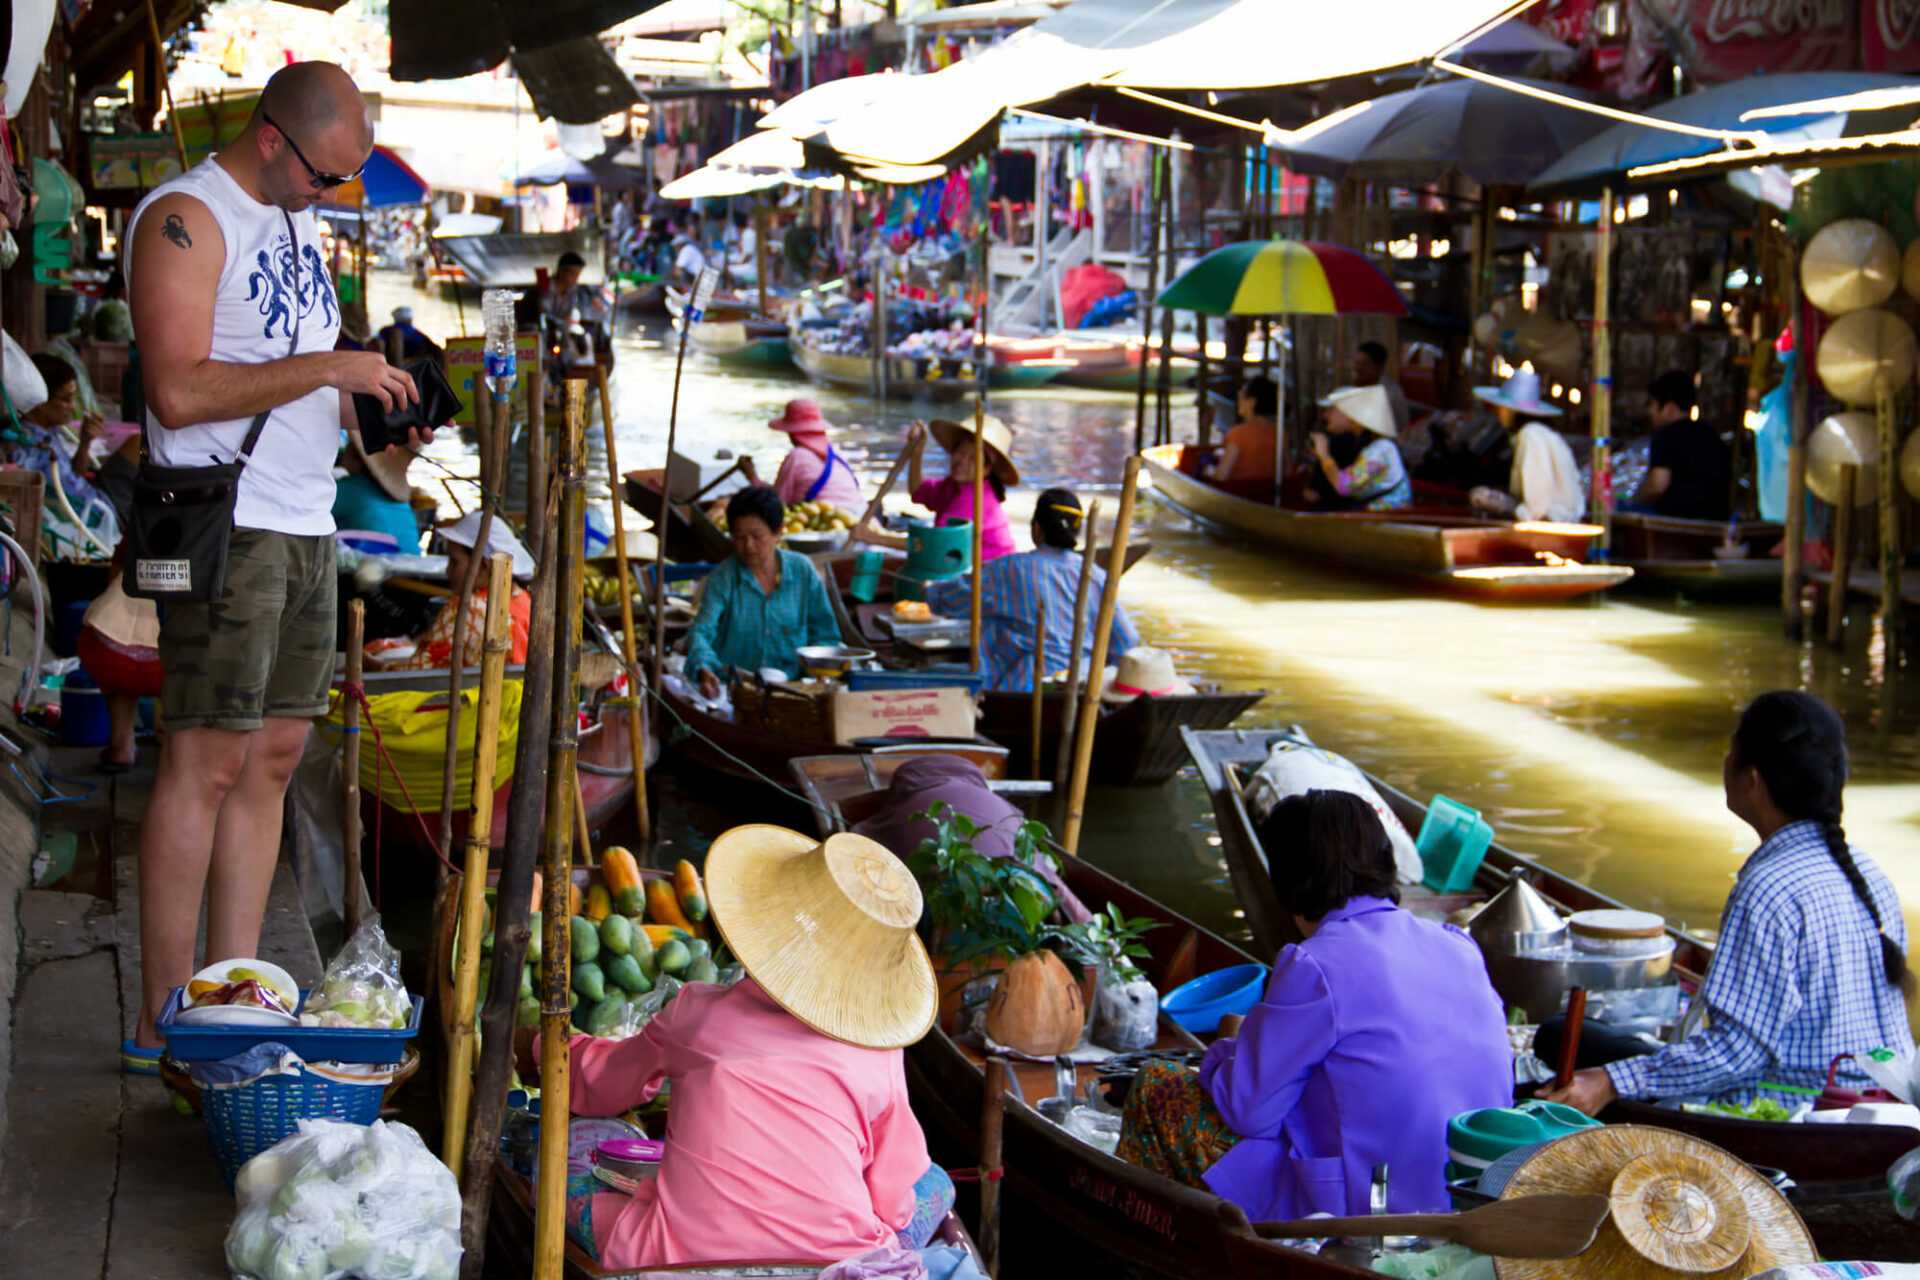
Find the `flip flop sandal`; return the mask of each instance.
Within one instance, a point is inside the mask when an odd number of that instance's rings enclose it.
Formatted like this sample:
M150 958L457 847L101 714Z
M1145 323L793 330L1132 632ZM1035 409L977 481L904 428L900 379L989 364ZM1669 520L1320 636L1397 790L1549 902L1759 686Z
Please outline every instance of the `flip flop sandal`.
M161 1075L161 1063L165 1050L161 1047L142 1047L130 1038L122 1041L120 1052L122 1074L155 1077Z

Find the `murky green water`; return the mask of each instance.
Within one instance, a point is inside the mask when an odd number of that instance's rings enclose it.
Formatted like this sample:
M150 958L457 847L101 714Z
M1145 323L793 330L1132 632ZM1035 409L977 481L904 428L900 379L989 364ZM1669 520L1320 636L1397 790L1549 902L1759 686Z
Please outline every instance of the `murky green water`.
M1154 542L1154 555L1126 577L1122 598L1150 640L1173 651L1183 668L1232 686L1270 691L1248 724L1300 723L1318 741L1415 794L1445 793L1487 813L1503 843L1688 926L1710 931L1752 834L1723 810L1719 777L1726 736L1743 702L1770 687L1805 687L1838 705L1849 723L1855 782L1848 792L1847 829L1896 879L1912 922L1920 925L1919 671L1888 682L1870 652L1864 615L1857 612L1846 652L1780 640L1777 604L1702 604L1629 596L1559 606L1497 607L1398 594L1393 588L1219 541L1143 499L1137 524ZM1235 909L1198 780L1186 775L1161 790L1102 794L1091 807L1084 853L1211 926L1236 932ZM690 353L680 396L680 437L689 444L761 451L770 476L782 442L764 426L790 396L811 395L839 427L837 444L866 451L857 468L875 484L894 457L913 408L809 386L798 372L741 374ZM1133 437L1131 396L1045 389L994 397L993 410L1015 425L1023 486L1013 497L1017 525L1038 489L1056 483L1112 498ZM672 334L659 330L620 340L616 419L623 468L660 463L673 381ZM453 308L417 296L403 280L375 278L375 315L405 299L430 333L458 332ZM455 461L461 446L447 441L435 450Z

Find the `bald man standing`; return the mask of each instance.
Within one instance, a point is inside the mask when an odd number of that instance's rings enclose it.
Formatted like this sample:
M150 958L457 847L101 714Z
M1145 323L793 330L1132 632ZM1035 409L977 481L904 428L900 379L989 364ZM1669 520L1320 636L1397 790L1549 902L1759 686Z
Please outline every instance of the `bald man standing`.
M330 63L288 65L271 78L248 125L229 147L151 193L136 210L128 231L125 268L148 409L145 438L154 463L182 467L234 460L258 415L267 415L239 481L224 596L211 602L164 605L160 650L166 734L139 850L143 1004L135 1039L122 1047L125 1070L157 1072L159 1039L153 1026L170 989L191 977L201 899L207 897L207 962L255 955L280 839L284 795L314 718L326 712L333 665L336 609L332 466L354 393L372 394L390 409L419 397L410 377L375 353L335 352L340 306L320 253L313 206L363 169L374 138L365 103L345 72Z

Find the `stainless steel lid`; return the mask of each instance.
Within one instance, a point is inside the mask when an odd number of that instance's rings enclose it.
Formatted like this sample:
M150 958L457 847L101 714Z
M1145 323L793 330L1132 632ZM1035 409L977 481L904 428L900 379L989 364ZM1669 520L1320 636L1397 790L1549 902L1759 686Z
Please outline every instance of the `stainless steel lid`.
M1568 931L1566 922L1545 898L1517 874L1468 925L1468 932L1485 952L1507 955L1524 955L1558 946L1566 940Z

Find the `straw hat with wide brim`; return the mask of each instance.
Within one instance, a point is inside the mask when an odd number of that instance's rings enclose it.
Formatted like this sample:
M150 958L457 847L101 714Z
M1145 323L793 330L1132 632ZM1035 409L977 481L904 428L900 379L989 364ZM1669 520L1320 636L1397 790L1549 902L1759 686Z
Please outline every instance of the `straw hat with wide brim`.
M1102 700L1111 703L1128 703L1141 696L1156 697L1190 695L1196 692L1195 687L1178 675L1171 656L1162 650L1148 646L1137 646L1123 655L1120 662L1103 683Z
M1019 474L1011 458L1013 431L1000 419L990 414L983 417L985 447L989 471L1008 487L1019 484ZM961 447L972 448L974 432L972 424L936 418L930 422L928 428L935 441L951 454Z
M920 1040L932 1026L939 1001L932 965L916 930L924 904L918 883L902 861L881 844L862 836L841 832L823 842L778 826L756 824L737 827L718 837L708 852L704 874L713 920L732 954L776 1003L815 1031L844 1042L875 1049L903 1048Z
M530 553L513 532L504 519L495 518L488 528L488 554L503 553L510 555L512 576L529 579L535 571L535 563ZM443 541L472 549L478 540L481 512L470 512L456 521L436 528Z
M1660 1280L1681 1277L1740 1280L1773 1267L1815 1262L1818 1256L1808 1229L1782 1194L1755 1170L1714 1145L1668 1130L1645 1126L1620 1125L1588 1129L1546 1145L1526 1160L1508 1181L1501 1199L1556 1192L1607 1195L1612 1211L1593 1244L1577 1257L1552 1260L1499 1259L1495 1266L1500 1280Z
M1562 415L1562 409L1541 398L1541 382L1538 374L1532 370L1523 368L1512 375L1500 386L1477 386L1472 389L1475 397L1487 403L1511 409L1530 416L1556 417Z
M385 449L371 454L365 449L361 432L357 429L349 429L347 435L352 449L381 490L396 501L405 502L410 501L411 491L408 472L415 455L409 448Z
M1319 401L1322 406L1336 411L1373 433L1390 439L1397 437L1397 425L1394 419L1391 402L1385 385L1375 384L1367 386L1349 386L1338 388Z

